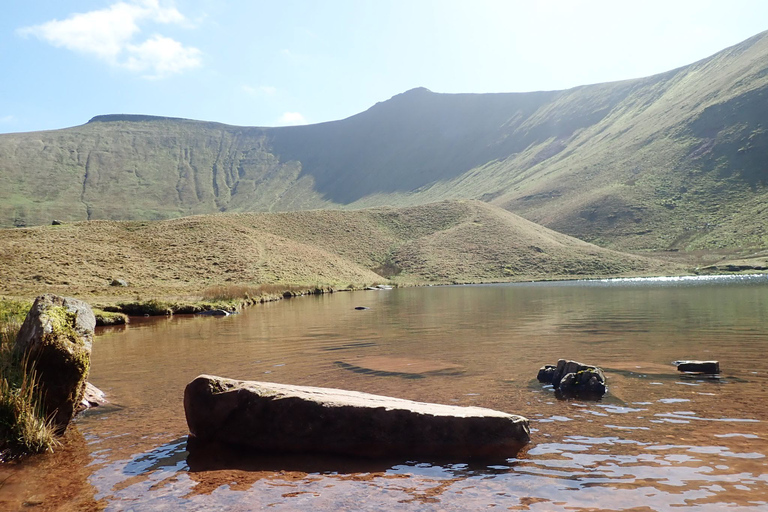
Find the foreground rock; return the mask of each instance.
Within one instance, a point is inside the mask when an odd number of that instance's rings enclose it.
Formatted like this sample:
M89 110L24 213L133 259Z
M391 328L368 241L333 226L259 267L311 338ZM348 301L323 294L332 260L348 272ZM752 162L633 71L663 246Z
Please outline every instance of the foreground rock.
M29 312L16 338L15 350L33 364L38 376L43 398L42 405L45 415L51 417L59 432L63 432L73 417L77 407L83 398L90 366L90 357L96 320L90 306L84 302L76 299L47 294L37 298Z
M417 402L345 390L234 380L205 375L201 375L186 387L184 399L185 412L190 431L198 440L245 446L266 452L299 453L319 453L371 457L422 456L447 457L512 457L529 441L529 427L527 418L489 409L452 406Z
M607 392L603 370L598 367L590 365L586 365L576 361L560 359L556 365L546 365L539 370L537 377L539 382L552 384L558 398L580 398L594 400L599 399Z
M704 361L692 360L690 361L675 361L674 363L677 367L678 371L684 372L706 374L714 375L720 373L719 361Z

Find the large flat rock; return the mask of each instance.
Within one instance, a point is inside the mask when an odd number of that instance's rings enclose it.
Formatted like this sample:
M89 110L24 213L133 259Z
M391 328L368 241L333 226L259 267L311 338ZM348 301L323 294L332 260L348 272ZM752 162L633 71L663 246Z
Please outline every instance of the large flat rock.
M370 457L413 456L456 457L513 457L529 440L529 423L524 417L484 408L452 406L419 402L344 390L249 381L238 381L203 374L186 386L184 399L185 413L191 434L201 441L212 441L245 446L266 452L303 453L323 453Z

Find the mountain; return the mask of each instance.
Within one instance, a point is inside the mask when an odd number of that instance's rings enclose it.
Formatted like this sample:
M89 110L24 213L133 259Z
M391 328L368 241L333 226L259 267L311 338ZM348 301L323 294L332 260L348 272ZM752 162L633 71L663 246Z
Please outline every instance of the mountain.
M344 120L305 126L276 128L242 127L181 119L131 115L98 116L82 126L53 131L0 135L0 226L25 226L86 219L162 219L212 212L280 211L417 205L447 199L477 199L497 205L550 228L607 247L623 250L725 250L744 253L768 246L766 195L768 176L768 133L762 123L768 118L768 35L767 31L697 63L651 77L544 92L484 94L437 94L422 88L403 93Z
M455 200L401 208L380 207L371 209L201 215L156 222L124 221L100 221L0 230L0 294L31 295L45 291L103 296L122 291L108 285L113 278L128 279L131 293L146 293L155 296L197 293L209 287L267 283L280 283L341 286L379 282L389 279L397 283L491 282L496 281L654 274L682 271L678 266L604 249L550 230L497 207L478 201Z

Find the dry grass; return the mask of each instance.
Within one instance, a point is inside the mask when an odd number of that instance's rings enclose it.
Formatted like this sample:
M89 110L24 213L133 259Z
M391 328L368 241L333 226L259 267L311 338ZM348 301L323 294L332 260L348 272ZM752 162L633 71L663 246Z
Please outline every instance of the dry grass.
M312 293L322 290L364 287L376 283L408 284L503 281L625 275L657 274L682 271L674 265L602 249L533 224L502 209L476 201L447 201L421 206L405 208L380 208L352 211L316 211L273 214L225 214L197 216L158 222L122 222L100 221L2 231L0 238L0 293L28 297L44 292L84 296L93 302L109 303L130 298L131 302L146 303L147 299L224 301ZM117 278L129 281L129 287L109 286ZM172 302L155 305L173 312L176 306ZM371 269L391 274L389 280Z
M271 211L421 204L451 198L480 198L558 231L616 249L641 251L738 249L740 256L768 247L765 164L768 75L768 33L764 33L691 65L649 77L547 92L491 94L436 94L420 89L401 94L349 119L317 125L275 128L247 128L186 120L117 115L63 130L0 135L0 226L28 226L91 219L157 220L213 212ZM285 282L287 276L254 271L252 278L232 284ZM157 255L166 239L144 245ZM259 240L237 242L258 252ZM398 271L381 263L373 267L391 275ZM370 256L386 255L386 248L372 246ZM156 273L158 281L168 277L161 264ZM195 269L186 269L174 279L182 280ZM285 225L301 217L280 219ZM266 239L265 247L280 241ZM126 272L135 268L125 260Z
M33 366L25 359L20 359L13 349L16 336L30 303L17 301L0 301L0 461L12 459L27 453L52 452L59 443L55 435L55 430L50 420L45 418L40 405L38 378Z

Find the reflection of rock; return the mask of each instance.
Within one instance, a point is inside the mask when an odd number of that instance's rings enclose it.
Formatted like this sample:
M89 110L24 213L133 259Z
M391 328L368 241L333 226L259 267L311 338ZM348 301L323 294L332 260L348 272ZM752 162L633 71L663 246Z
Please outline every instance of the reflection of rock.
M540 369L537 378L539 382L552 384L558 398L572 398L599 399L607 392L603 370L595 366L587 365L574 361L560 359L556 366L546 365Z
M677 367L678 371L684 372L708 374L719 374L720 370L719 361L704 361L692 360L690 361L675 361L674 363Z
M37 372L43 397L42 405L45 415L52 417L60 432L64 431L74 415L75 409L82 399L88 377L93 336L95 324L95 317L89 305L79 300L48 294L37 298L29 312L17 336L15 349L33 364Z
M63 445L45 456L28 459L26 463L0 464L0 480L2 487L0 494L0 510L11 511L98 511L106 509L108 504L103 496L98 502L95 497L96 491L91 480L94 469L94 458L91 452L93 447L84 438L78 428L70 428L58 439Z
M483 408L450 406L417 402L344 390L233 380L203 375L191 382L185 390L184 402L187 421L191 433L200 440L247 446L264 452L293 453L323 453L369 457L422 456L473 456L506 457L515 455L529 440L528 420L523 417Z

